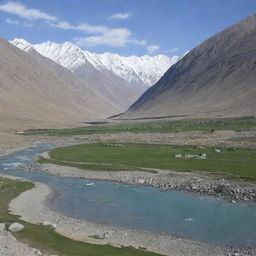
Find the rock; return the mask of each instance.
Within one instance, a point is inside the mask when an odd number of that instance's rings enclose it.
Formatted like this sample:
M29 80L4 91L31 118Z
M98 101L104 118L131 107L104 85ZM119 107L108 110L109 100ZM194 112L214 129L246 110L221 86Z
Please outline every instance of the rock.
M188 158L201 159L206 159L207 157L207 155L203 153L202 153L198 155L190 154L186 154L185 153L184 158Z
M176 153L175 158L182 158L182 154L177 154Z
M103 238L109 238L110 237L110 233L108 232L107 232L103 234Z
M33 254L34 252L34 255L38 256L42 256L43 255L41 251L37 249L34 249Z
M0 223L0 233L4 232L6 227L4 223Z
M145 182L145 180L141 178L140 177L137 181L138 184L144 184Z
M215 147L214 152L219 153L222 151L220 149L216 149Z
M17 223L13 223L9 226L8 230L12 232L17 232L22 230L23 228L24 230L24 226L22 224L15 222Z
M48 225L53 227L54 228L58 227L57 226L56 224L49 221L46 221L42 224L46 226Z
M198 157L195 158L200 159L206 159L207 157L207 155L203 153L201 155L200 153Z

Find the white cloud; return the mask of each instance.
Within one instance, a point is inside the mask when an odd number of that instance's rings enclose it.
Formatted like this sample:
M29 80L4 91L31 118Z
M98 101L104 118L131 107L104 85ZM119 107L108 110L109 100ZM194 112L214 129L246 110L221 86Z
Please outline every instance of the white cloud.
M116 28L114 29L109 27L103 26L95 26L85 23L80 24L75 26L69 23L64 21L60 21L60 22L50 24L51 26L66 30L75 30L84 32L88 34L97 34L93 36L83 37L74 38L76 44L80 46L85 46L90 47L100 45L107 45L113 47L119 47L124 46L128 43L130 42L129 38L131 34L132 34L130 30L126 28Z
M30 22L23 22L22 25L24 27L28 27L29 28L34 27L34 24Z
M113 47L121 47L126 45L129 41L129 37L131 33L128 29L122 28L118 29L111 29L99 35L87 37L77 38L75 38L75 43L80 46L85 46L90 47L100 45L107 45Z
M114 14L108 17L108 19L128 19L131 15L131 13L117 13L115 14Z
M58 28L67 30L72 29L74 29L74 27L67 22L61 21L60 22L54 23L50 23L50 26Z
M6 19L6 21L5 19L6 23L11 24L18 25L21 23L17 20L11 19Z
M170 50L166 50L165 53L173 53L179 50L179 48L174 48Z
M64 21L60 21L56 23L50 23L51 26L54 27L67 30L75 30L82 31L86 33L102 33L106 32L110 30L110 28L103 26L96 26L90 25L86 23L83 23L79 25L75 26L69 23L69 22Z
M57 19L57 17L49 15L49 14L39 11L41 10L34 9L30 9L26 7L22 4L17 2L7 2L7 3L0 5L0 10L7 13L21 17L28 20L36 20L41 19L51 21L56 21Z
M129 42L137 45L146 46L147 45L147 41L145 40L130 40Z
M149 53L153 53L157 51L160 47L156 45L151 45L147 46L147 49Z
M66 21L62 21L55 16L53 16L36 9L31 9L18 2L10 1L4 4L0 4L0 11L2 11L20 17L26 20L22 22L12 19L7 19L6 22L10 24L19 24L25 27L33 27L34 25L32 21L37 20L41 20L45 21L47 25L53 27L66 30L71 30L80 31L89 35L75 38L74 41L80 46L85 46L90 47L100 45L104 45L114 47L122 47L128 44L133 44L143 46L147 48L148 52L152 53L158 50L160 46L152 45L148 45L147 41L143 40L131 39L132 32L129 29L120 27L121 28L113 28L101 25L97 26L91 25L87 23L82 23L78 25L74 25ZM117 13L109 17L109 19L126 19L130 17L132 13Z
M21 22L17 20L13 19L6 19L6 21L5 19L6 23L16 25L22 25L24 27L32 27L35 25L30 22L26 22L28 21Z

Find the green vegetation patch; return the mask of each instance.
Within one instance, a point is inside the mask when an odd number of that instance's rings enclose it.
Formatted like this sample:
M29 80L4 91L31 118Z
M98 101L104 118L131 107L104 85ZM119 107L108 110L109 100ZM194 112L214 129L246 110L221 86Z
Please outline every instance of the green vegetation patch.
M234 138L228 139L231 141L243 143L250 142L252 143L256 143L256 137L236 137L238 138Z
M139 133L156 133L158 132L163 133L185 131L200 131L223 130L249 130L256 129L256 117L242 117L240 118L210 119L206 120L202 119L194 120L186 120L172 121L168 120L146 121L126 121L119 123L112 123L101 125L96 125L84 127L77 128L52 130L42 129L31 130L25 131L24 135L38 135L38 134L54 136L72 136L96 134L106 134L126 132Z
M153 253L128 247L117 248L109 245L99 245L84 243L67 238L55 232L53 228L49 226L40 225L36 225L20 220L18 216L9 213L8 206L10 201L21 193L33 187L32 183L0 178L0 199L1 197L0 206L0 223L4 223L8 225L14 222L18 222L24 225L25 227L21 232L13 233L18 240L26 243L48 254L55 254L69 256L117 256L156 256L160 254Z
M144 169L134 166L129 166L121 164L106 164L102 163L82 162L78 162L62 160L49 159L41 158L43 157L39 158L38 163L42 164L47 163L60 165L72 167L76 167L81 169L97 171L141 171L141 170L152 173L157 173L157 171L152 169Z
M123 146L111 146L107 144L86 144L53 149L50 153L51 160L56 164L73 166L83 168L83 164L87 170L90 163L94 163L94 169L98 170L96 166L100 166L100 170L120 170L120 165L129 169L147 168L162 169L180 171L201 171L213 173L224 173L250 179L256 179L256 151L252 149L238 148L218 148L222 152L217 153L213 147L184 146L168 145L136 144L123 144ZM207 155L206 159L183 158L175 158L179 154L183 155L188 154L194 155L205 154Z

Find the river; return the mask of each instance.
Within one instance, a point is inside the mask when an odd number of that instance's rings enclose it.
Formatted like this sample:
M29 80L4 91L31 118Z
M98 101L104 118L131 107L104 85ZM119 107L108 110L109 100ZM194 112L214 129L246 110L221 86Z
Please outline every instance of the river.
M114 226L138 230L145 230L155 232L163 232L168 234L186 238L220 245L256 247L256 208L255 204L243 203L232 204L224 200L212 197L174 191L161 192L157 188L119 184L109 182L70 178L65 178L43 174L27 172L17 167L21 164L32 164L32 157L39 152L52 148L52 145L39 145L30 147L12 154L0 157L0 173L19 177L23 177L29 180L42 182L50 186L57 193L50 204L51 209L64 215L97 223Z

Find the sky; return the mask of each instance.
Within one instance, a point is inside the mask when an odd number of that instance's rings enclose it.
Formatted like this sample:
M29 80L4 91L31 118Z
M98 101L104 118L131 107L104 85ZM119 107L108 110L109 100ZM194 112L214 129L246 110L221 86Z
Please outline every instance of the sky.
M80 47L91 52L101 53L108 52L117 53L124 56L137 55L152 55L163 54L168 56L181 55L192 49L211 36L251 14L256 12L256 0L26 0L12 1L0 0L0 36L8 40L16 38L22 38L33 44L48 41L60 43L67 41L73 42Z

